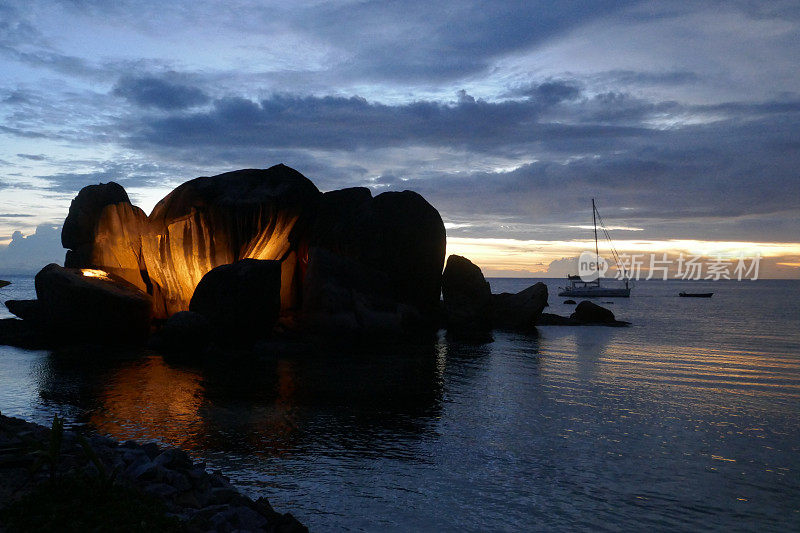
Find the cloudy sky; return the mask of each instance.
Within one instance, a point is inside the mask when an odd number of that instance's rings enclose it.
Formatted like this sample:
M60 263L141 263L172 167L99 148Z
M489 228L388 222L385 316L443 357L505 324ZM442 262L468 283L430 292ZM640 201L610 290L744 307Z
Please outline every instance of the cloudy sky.
M577 254L591 235L590 198L595 197L619 249L710 254L761 251L772 276L800 277L800 6L796 1L598 2L540 1L254 1L0 0L0 268L61 257L57 231L77 190L90 183L118 181L147 212L172 187L190 178L246 167L266 167L282 162L301 171L323 190L364 184L376 191L414 189L426 196L447 222L450 251L468 254L492 276L545 272L552 261Z

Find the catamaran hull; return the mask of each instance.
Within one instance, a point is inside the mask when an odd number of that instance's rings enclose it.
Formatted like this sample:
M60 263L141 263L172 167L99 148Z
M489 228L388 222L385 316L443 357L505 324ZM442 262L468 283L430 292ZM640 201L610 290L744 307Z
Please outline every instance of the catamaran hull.
M567 288L558 293L558 296L583 297L587 298L614 297L630 297L630 288Z

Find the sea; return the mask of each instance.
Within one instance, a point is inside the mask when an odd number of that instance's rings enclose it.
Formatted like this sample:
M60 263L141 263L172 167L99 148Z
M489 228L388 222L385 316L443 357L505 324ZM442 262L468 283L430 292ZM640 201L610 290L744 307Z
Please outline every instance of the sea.
M538 337L496 331L492 343L477 345L449 341L444 334L413 346L375 346L313 354L268 355L250 363L234 357L209 365L187 358L175 362L149 349L121 352L105 349L36 351L0 346L0 412L47 425L57 413L73 427L85 426L122 440L152 441L181 447L210 469L221 469L238 487L253 497L265 496L279 512L290 512L313 531L640 531L645 530L800 531L800 280L717 281L639 281L628 298L596 300L632 325L623 328L540 326ZM556 295L561 279L490 279L493 292L517 292L540 280L549 285L549 312L566 315L575 308ZM32 277L18 277L0 291L0 300L34 297ZM710 299L679 298L680 291L714 293Z

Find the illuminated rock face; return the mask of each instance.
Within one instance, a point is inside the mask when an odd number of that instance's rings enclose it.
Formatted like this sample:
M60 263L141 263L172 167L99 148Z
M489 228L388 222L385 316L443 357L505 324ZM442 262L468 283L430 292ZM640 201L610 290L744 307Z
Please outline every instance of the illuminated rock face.
M321 194L313 183L299 173L283 165L278 165L266 170L242 170L211 177L196 178L179 186L158 203L149 217L131 203L122 188L114 183L91 186L84 189L73 202L62 233L62 243L71 249L64 264L72 267L101 269L121 277L153 296L155 317L163 318L187 309L195 288L205 274L215 267L246 258L281 260L281 309L287 310L298 306L307 239Z
M149 217L149 230L142 234L142 249L146 270L155 292L160 292L165 306L164 316L187 309L195 288L206 273L216 267L246 258L281 261L281 308L286 311L299 305L301 276L300 254L307 246L308 236L321 194L311 181L298 172L282 164L266 170L242 170L211 177L201 177L182 184L157 204Z
M383 193L373 198L369 189L355 188L321 194L311 181L289 167L278 165L265 170L241 170L210 177L197 178L180 185L157 204L149 216L131 204L123 188L113 183L85 187L71 204L61 241L68 249L66 267L101 269L124 279L152 296L154 317L164 318L188 309L193 294L204 275L216 267L245 259L280 261L280 312L302 311L311 317L348 315L357 329L375 321L383 331L387 324L407 324L410 318L433 324L437 310L445 248L445 229L438 212L421 196L410 191ZM326 250L325 264L316 269L318 274L305 279L316 250ZM381 282L365 290L357 272ZM330 265L353 264L348 275L336 274L343 270ZM346 297L328 299L331 287Z

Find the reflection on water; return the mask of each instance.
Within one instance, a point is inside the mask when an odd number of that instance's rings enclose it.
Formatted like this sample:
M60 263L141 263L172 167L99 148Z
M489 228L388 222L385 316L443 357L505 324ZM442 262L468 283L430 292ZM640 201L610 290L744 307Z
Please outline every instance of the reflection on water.
M609 305L620 318L634 322L631 328L542 327L539 339L499 332L494 343L476 346L448 341L444 336L429 344L349 353L333 352L243 359L235 354L221 354L212 365L165 359L157 353L111 353L100 348L49 353L0 348L0 410L47 424L55 411L121 439L155 440L183 447L215 468L224 468L238 485L255 496L267 496L277 509L290 510L314 529L414 530L731 529L797 530L800 518L800 282L759 282L745 285L716 284L711 301L687 301L676 296L684 287L670 284L639 285L634 298ZM552 297L549 311L567 315L572 307Z
M313 353L291 357L264 357L253 360L195 365L172 363L156 353L111 353L101 348L63 351L45 355L35 375L39 396L51 402L79 406L84 412L78 420L118 439L154 440L181 447L202 457L203 451L234 452L273 456L289 455L314 445L344 446L357 440L364 449L390 431L398 438L412 437L425 431L429 420L436 417L440 408L444 347L436 344L387 349L377 353Z
M202 381L198 372L170 368L161 357L150 356L122 367L112 374L98 395L98 406L90 413L89 423L102 432L122 440L133 438L157 440L189 450L195 450L200 447L203 422L200 416L200 409L204 399Z

